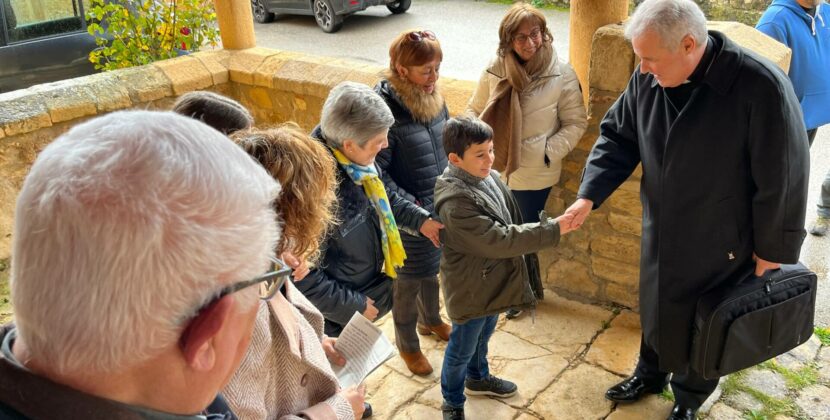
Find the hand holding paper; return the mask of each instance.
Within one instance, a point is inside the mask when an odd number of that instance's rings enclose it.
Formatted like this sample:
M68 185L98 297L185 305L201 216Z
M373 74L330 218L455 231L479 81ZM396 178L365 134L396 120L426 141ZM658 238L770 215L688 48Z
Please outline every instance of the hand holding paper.
M345 366L332 365L333 370L342 388L360 384L369 374L395 354L394 348L380 330L361 314L356 312L335 342L334 347L341 356L345 358L346 362Z

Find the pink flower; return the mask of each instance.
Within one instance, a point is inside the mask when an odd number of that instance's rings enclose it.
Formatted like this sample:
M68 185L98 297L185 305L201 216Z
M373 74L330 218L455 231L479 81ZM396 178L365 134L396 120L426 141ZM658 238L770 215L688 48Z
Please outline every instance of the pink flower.
M186 36L190 35L191 31L190 28L186 27L182 27L180 30L180 33L185 36Z

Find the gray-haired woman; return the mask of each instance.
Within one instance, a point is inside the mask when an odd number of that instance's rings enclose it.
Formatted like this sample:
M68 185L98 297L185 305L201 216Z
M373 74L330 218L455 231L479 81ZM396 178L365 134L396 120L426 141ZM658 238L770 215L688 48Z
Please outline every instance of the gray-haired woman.
M326 318L325 331L328 336L337 336L355 312L360 312L371 321L384 315L392 308L392 278L396 277L396 269L403 265L405 254L398 229L405 229L414 234L428 217L429 213L384 187L374 160L379 151L387 146L387 132L395 120L383 99L368 86L352 82L343 82L332 89L323 107L320 125L313 131L312 136L324 142L338 161L337 218L341 223L328 233L321 250L320 263L297 286Z

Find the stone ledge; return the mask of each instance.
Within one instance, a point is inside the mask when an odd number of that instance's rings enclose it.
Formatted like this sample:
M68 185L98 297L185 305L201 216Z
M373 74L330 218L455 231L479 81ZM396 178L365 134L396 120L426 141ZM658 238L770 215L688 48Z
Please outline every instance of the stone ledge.
M250 85L254 85L254 75L261 64L269 57L279 54L281 51L257 47L249 49L236 51L233 52L228 62L228 66L230 81Z
M0 127L4 132L5 136L11 136L31 132L43 128L50 127L52 122L43 96L29 89L21 91L15 91L0 95L0 101L3 111L0 115Z
M130 98L136 104L160 99L174 95L170 79L164 74L160 68L150 65L121 70L115 75L128 90Z
M232 52L225 50L213 50L211 51L203 51L192 54L191 56L199 60L212 76L214 86L227 83L230 81L229 68L229 63Z
M785 73L789 70L792 54L789 48L763 33L750 26L737 22L715 21L710 21L706 23L709 30L715 30L724 33L731 39L741 46L750 50L768 59L780 67Z
M198 58L188 56L184 56L152 63L152 65L162 71L166 77L170 80L174 95L180 95L191 91L203 89L213 85L213 75Z

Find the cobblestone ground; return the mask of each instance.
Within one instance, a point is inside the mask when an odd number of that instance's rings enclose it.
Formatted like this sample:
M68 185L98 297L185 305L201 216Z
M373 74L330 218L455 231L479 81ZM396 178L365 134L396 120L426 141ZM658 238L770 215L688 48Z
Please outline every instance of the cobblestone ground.
M548 291L546 300L538 306L535 321L528 314L511 321L501 318L490 343L491 370L495 375L514 381L520 389L516 396L503 400L480 397L467 397L466 416L472 420L594 419L625 420L665 419L672 407L671 394L653 395L635 404L618 406L604 399L604 391L632 371L637 359L640 334L639 316L633 312L585 304L561 298ZM822 346L820 339L814 335L811 340L789 353L756 367L722 379L719 388L702 409L700 417L706 419L830 419L830 345ZM445 344L432 337L421 337L421 347L436 371L428 377L419 377L411 374L397 355L367 378L368 400L373 406L376 419L441 419L440 370ZM394 341L394 329L391 315L379 322L387 337Z

